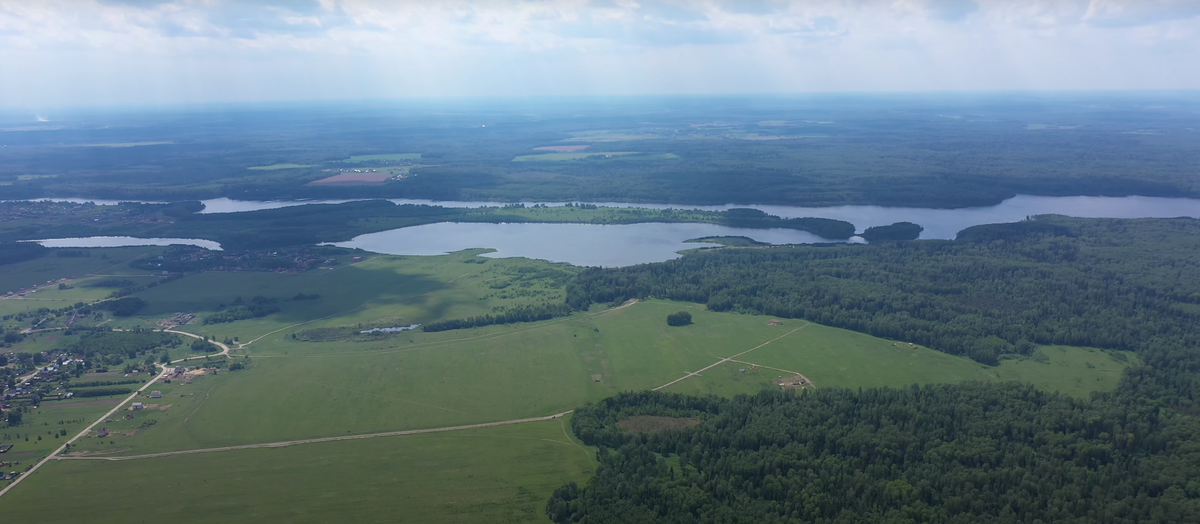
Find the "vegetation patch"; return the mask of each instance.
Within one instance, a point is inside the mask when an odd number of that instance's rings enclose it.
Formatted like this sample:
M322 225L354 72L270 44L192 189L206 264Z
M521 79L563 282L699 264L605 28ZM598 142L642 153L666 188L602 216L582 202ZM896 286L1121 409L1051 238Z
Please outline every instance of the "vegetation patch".
M619 422L615 425L623 430L635 433L653 433L665 430L675 429L675 430L688 428L700 424L701 420L689 417L676 417L645 415L634 415Z

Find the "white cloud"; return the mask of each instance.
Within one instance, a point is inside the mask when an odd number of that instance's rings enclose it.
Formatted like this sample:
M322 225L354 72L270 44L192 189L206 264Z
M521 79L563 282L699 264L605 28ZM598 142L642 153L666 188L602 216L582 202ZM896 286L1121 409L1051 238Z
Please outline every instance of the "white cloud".
M156 102L468 95L694 93L980 89L1057 89L1200 88L1200 76L1186 61L1200 55L1200 0L735 0L659 1L519 0L404 2L373 0L181 0L160 2L125 0L0 0L0 104L33 106L60 103Z

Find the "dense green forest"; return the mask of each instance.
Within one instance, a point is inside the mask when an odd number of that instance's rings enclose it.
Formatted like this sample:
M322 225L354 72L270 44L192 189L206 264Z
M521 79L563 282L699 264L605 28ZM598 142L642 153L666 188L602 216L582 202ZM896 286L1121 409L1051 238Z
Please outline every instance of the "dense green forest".
M578 99L553 103L512 100L399 103L225 107L213 112L166 108L157 111L60 116L54 129L8 130L0 165L0 193L8 199L54 196L163 201L226 197L251 200L322 198L405 198L507 201L626 201L689 204L889 205L931 207L992 205L1014 195L1199 196L1194 167L1200 159L1196 99L1181 94L1025 94L958 96L940 95L865 95L849 96ZM384 169L400 166L408 176L371 185L309 185L347 168ZM533 147L580 145L589 153L622 152L635 154L557 161L513 161L515 157L539 154ZM370 159L347 162L353 155L420 153L420 158L401 161ZM151 145L101 147L119 143Z
M1021 223L978 226L962 231L955 241L931 240L860 245L813 245L745 249L731 248L701 251L672 261L621 268L584 270L567 288L567 303L580 310L594 303L617 303L633 298L654 297L699 302L716 311L737 311L804 319L899 340L910 341L991 364L1008 354L1028 354L1039 344L1062 344L1133 350L1153 336L1197 337L1195 326L1200 325L1200 221L1189 219L1109 220L1042 216Z
M1016 383L913 386L901 389L786 391L766 390L754 396L717 399L647 392L622 394L576 410L571 426L584 443L597 446L600 466L586 487L571 483L556 490L546 509L556 523L898 523L1179 523L1200 521L1200 452L1197 448L1200 350L1168 336L1147 342L1141 353L1146 364L1128 370L1116 391L1079 400ZM694 427L633 433L615 424L634 416L692 417L702 422Z

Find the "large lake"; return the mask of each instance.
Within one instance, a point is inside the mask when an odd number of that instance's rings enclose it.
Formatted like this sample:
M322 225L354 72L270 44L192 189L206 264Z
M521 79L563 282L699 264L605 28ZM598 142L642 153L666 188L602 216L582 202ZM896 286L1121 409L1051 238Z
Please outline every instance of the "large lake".
M677 258L678 251L703 245L682 243L689 239L708 236L744 236L768 243L808 243L828 241L808 233L782 229L764 230L732 228L707 224L634 224L630 225L441 223L363 235L337 245L397 255L431 255L471 248L496 248L493 257L520 256L592 266L619 266ZM805 207L765 205L684 206L659 204L595 203L602 206L718 210L749 206L784 218L817 217L844 220L854 224L860 232L868 227L906 221L923 225L922 239L952 239L961 229L982 224L1020 221L1030 215L1053 214L1093 218L1154 218L1187 217L1200 218L1200 199L1141 197L1057 197L1017 196L994 206L954 209L936 209L870 206ZM125 243L108 237L104 239L58 239L41 243L58 247L91 247L121 245L160 245L177 242L216 248L214 242L189 239L124 239ZM223 213L277 208L315 203L337 203L346 201L241 201L222 198L205 201L205 213ZM498 206L504 203L392 199L394 203L468 207ZM64 201L116 204L114 200L54 199ZM565 204L560 202L542 202L552 207Z
M761 241L777 244L817 243L829 241L810 233L786 229L747 229L696 223L651 223L616 225L516 223L501 224L481 223L437 223L361 235L350 241L333 243L338 246L396 255L435 255L471 248L495 248L496 252L483 255L490 257L528 257L585 266L619 267L642 263L664 261L678 257L678 251L716 245L707 243L683 243L689 239L713 236L749 236Z
M920 238L952 239L958 231L974 225L1019 221L1030 215L1055 214L1088 218L1160 218L1183 217L1200 218L1200 199L1147 197L1049 197L1020 195L993 206L953 209L940 209L870 206L803 207L771 205L737 205L703 206L609 202L596 202L599 206L659 209L673 208L681 209L724 210L738 207L759 209L785 218L814 217L838 219L852 223L861 231L868 227L906 221L917 223L926 228ZM350 200L264 201L246 201L217 198L203 201L207 208L201 213L223 213L270 209L317 203L342 203ZM468 207L501 206L505 203L478 201L439 201L404 199L388 199L398 204L420 204L459 208ZM70 198L49 200L76 202L94 202L98 204L114 204L118 201ZM541 204L560 207L564 202L530 202L526 205Z

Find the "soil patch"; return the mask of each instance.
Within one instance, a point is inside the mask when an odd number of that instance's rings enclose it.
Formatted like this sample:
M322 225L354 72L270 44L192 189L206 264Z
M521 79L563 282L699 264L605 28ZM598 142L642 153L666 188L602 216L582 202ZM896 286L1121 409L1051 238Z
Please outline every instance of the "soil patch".
M566 153L576 152L584 150L590 147L590 145L566 145L562 146L545 146L532 148L536 151L550 151Z
M638 433L650 433L668 429L682 429L700 424L701 420L693 418L667 417L661 416L634 416L616 423L618 427L627 431Z
M811 381L804 376L798 374L785 377L777 377L774 382L782 388L785 389L805 389L812 386Z

